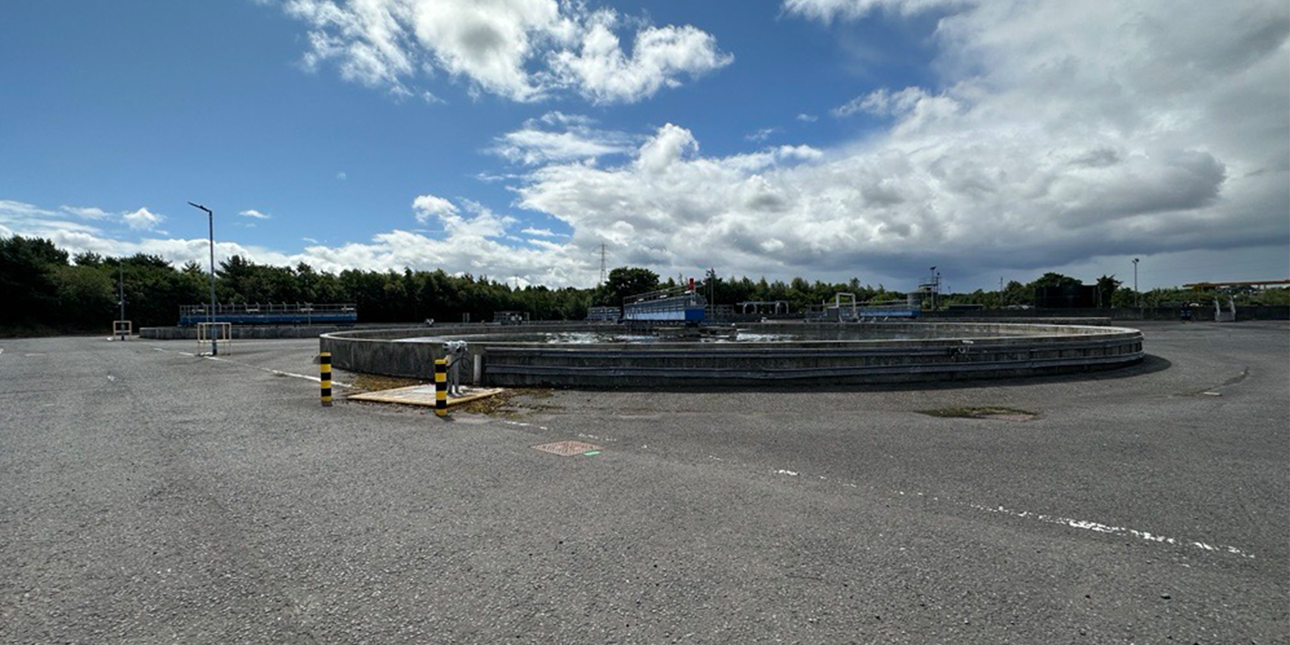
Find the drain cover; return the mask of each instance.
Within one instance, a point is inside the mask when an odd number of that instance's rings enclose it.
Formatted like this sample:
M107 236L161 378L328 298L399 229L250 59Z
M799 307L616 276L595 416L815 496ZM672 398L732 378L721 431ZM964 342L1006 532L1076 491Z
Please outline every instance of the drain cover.
M570 456L582 454L589 451L601 449L600 447L592 444L576 441L563 441L559 442L532 446L534 449L563 456Z

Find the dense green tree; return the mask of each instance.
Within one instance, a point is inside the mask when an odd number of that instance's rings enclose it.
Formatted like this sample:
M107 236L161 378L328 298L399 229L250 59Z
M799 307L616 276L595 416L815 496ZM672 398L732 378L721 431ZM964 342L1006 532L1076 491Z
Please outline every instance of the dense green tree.
M1114 294L1123 282L1115 279L1114 275L1104 275L1097 280L1096 286L1098 293L1098 299L1099 307L1106 308L1113 306Z
M67 253L56 248L50 240L14 236L9 238L0 239L0 292L5 300L0 309L0 326L15 328L32 328L50 324L59 318L58 270L67 265Z
M521 288L484 277L430 270L322 272L304 263L291 267L260 265L241 257L232 257L221 264L216 276L218 301L226 303L356 303L361 322L409 322L432 318L444 322L459 321L464 313L476 321L491 320L495 311L526 311L534 319L582 319L590 303L620 305L624 297L660 288L658 274L641 267L618 267L611 272L606 283L595 289L551 288L534 284ZM208 302L209 275L205 266L192 261L177 269L160 257L140 254L125 258L104 257L88 251L71 258L47 239L0 237L0 293L6 306L0 307L0 333L91 332L106 333L118 315L118 279L123 276L126 316L138 327L176 324L180 305ZM836 292L854 293L859 301L901 300L905 294L862 284L858 278L836 283L795 278L788 282L730 276L722 278L711 270L695 287L722 306L747 301L788 301L793 312L832 301ZM1032 304L1035 287L1080 284L1076 279L1049 272L1028 284L1011 280L1003 290L942 295L943 304L980 304L990 308ZM1193 301L1210 307L1215 293L1176 289L1156 289L1140 294L1143 307L1172 306ZM1110 275L1097 280L1104 306L1133 307L1138 296ZM1290 302L1290 289L1267 289L1236 293L1237 303L1285 305ZM687 284L689 279L682 275L668 280L669 285Z
M648 269L635 267L619 267L610 271L604 284L596 289L594 300L597 305L622 306L623 301L626 297L660 289L658 274Z

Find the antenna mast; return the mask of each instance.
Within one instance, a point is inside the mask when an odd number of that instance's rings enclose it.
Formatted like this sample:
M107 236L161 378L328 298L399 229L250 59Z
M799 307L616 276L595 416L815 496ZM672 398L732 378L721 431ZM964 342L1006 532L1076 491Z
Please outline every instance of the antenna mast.
M600 246L600 284L604 284L607 278L606 269L606 246L603 242Z

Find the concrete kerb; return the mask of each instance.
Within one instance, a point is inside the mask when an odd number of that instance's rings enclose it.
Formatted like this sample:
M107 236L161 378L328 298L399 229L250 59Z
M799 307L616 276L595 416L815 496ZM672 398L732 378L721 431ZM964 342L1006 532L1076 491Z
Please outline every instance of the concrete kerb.
M603 324L569 323L513 328L473 325L353 331L322 334L319 349L332 352L334 366L351 371L412 378L429 378L436 358L443 358L442 340L467 340L471 353L479 358L483 372L474 384L494 386L615 387L642 388L764 386L768 381L797 384L854 384L978 379L1105 370L1140 362L1144 356L1140 330L1086 325L1042 325L1007 323L899 323L845 325L852 330L870 325L894 332L911 325L919 330L982 336L967 340L948 338L908 340L824 340L738 343L564 344L504 341L504 334L538 331L580 331L614 329ZM747 326L763 332L810 330L822 334L840 329L839 324L772 323ZM426 337L424 341L392 342L415 336Z

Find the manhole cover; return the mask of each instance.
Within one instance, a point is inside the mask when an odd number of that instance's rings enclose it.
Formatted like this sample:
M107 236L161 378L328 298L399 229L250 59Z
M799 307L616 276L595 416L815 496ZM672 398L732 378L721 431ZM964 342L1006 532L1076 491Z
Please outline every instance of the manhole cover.
M936 417L1003 420L1010 421L1028 421L1037 417L1038 413L1023 410L1001 407L949 407L937 409L919 411L923 414Z
M600 449L600 447L592 444L576 441L563 441L559 442L532 446L534 449L563 456L570 456L582 454L591 451Z

